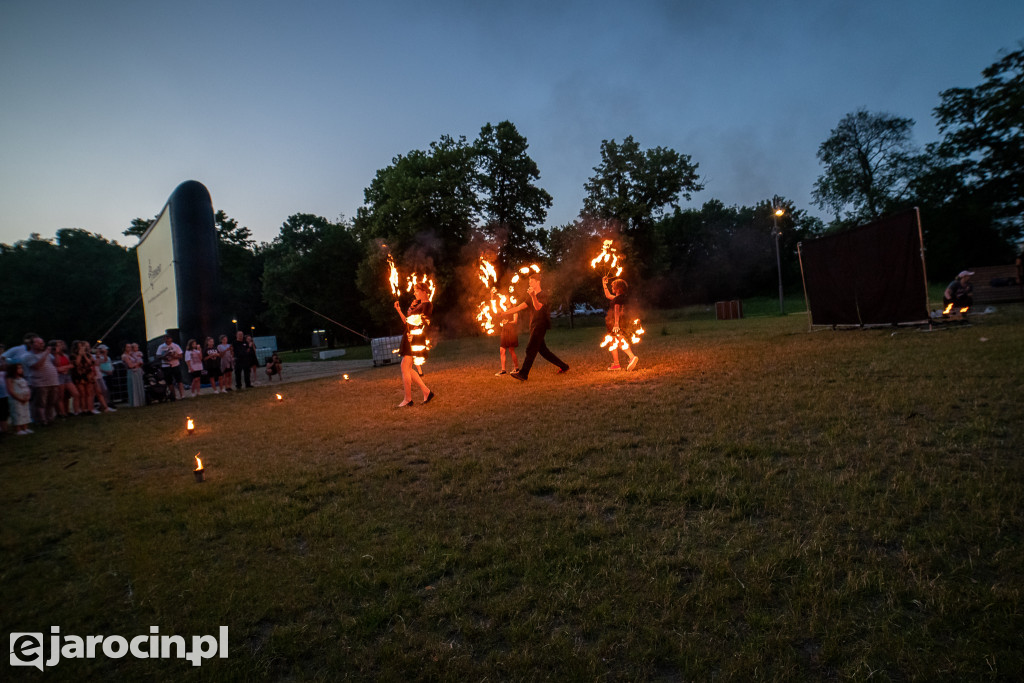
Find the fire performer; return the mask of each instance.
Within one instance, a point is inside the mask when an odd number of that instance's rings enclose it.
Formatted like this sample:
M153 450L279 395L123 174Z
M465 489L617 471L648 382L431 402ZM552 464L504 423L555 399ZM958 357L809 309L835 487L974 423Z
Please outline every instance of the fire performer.
M634 371L640 359L635 355L626 340L627 336L624 330L625 323L628 319L626 313L628 298L628 285L625 280L619 278L610 282L610 276L604 276L602 280L604 294L610 303L606 317L606 326L608 333L616 338L617 343L612 343L610 348L613 362L609 370L620 370L618 348L620 344L630 360L627 366L627 371Z
M499 323L501 329L499 350L501 365L501 370L495 374L499 376L510 374L506 372L506 352L511 353L514 367L513 373L518 372L519 370L518 358L515 349L519 346L518 335L518 313L512 315L511 320L504 320Z
M518 371L511 372L509 376L522 381L526 381L533 363L538 353L544 358L559 368L557 373L561 374L569 371L569 366L560 359L546 346L545 339L546 332L551 328L549 300L547 295L542 289L540 272L531 272L529 276L529 287L526 292L530 298L530 302L522 302L506 311L500 312L499 316L506 317L527 309L531 311L530 334L523 363Z
M436 396L426 385L414 366L414 356L422 356L423 352L414 353L412 347L413 337L422 335L429 322L432 311L429 288L427 282L416 282L413 287L414 299L403 316L398 300L394 305L405 326L405 333L402 338L399 352L401 357L401 370L404 392L404 400L397 407L401 408L412 406L412 383L416 383L422 391L424 404L428 403Z
M973 303L973 287L969 283L970 277L975 273L965 270L959 273L956 279L953 280L946 289L943 296L943 302L947 307L951 304L957 308L963 308L970 307Z

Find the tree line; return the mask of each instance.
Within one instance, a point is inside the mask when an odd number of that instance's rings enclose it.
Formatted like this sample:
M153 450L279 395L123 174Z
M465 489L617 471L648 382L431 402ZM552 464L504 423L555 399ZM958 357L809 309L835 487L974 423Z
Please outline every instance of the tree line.
M332 220L301 212L288 217L271 243L257 243L249 230L220 210L215 215L225 308L247 330L277 335L282 346L305 346L313 329L325 329L330 343L353 344L361 339L352 330L374 336L398 331L385 269L388 253L409 272L431 272L438 286L437 306L443 327L454 334L472 331L476 259L483 253L504 269L535 261L548 272L558 304L600 300L599 279L588 265L605 237L615 237L646 305L662 307L773 293L777 283L774 229L778 226L784 280L789 287L800 287L797 242L863 223L915 205L921 208L929 274L940 281L966 266L1013 261L1014 242L1023 236L1024 50L1016 50L983 71L980 85L943 91L934 112L941 138L920 148L912 141L913 120L863 109L846 115L817 150L823 172L814 185L813 204L831 215L828 224L784 197L763 198L751 206L728 206L713 198L697 209L680 206L703 188L698 165L690 156L665 147L644 148L632 137L603 141L578 217L566 225L543 227L553 198L539 185L540 170L528 153L529 143L510 121L484 125L475 141L445 135L425 149L399 154L371 180L355 217ZM0 289L6 293L0 338L11 344L25 331L93 340L106 333L108 343L144 337L142 304L130 309L140 290L134 250L80 229L61 229L53 240L34 235L13 245L0 245ZM122 234L140 237L152 220L136 217Z

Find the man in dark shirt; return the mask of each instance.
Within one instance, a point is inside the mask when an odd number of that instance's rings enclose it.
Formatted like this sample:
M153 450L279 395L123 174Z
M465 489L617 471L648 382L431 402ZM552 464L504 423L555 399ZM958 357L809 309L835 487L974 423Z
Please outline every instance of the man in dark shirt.
M249 359L249 353L250 345L244 338L244 334L240 329L236 333L236 339L231 343L234 362L234 376L236 389L241 389L243 374L246 388L251 388L251 365Z
M547 294L542 291L540 273L531 273L529 277L529 287L527 291L530 301L521 303L509 310L504 312L503 316L509 316L522 310L529 310L531 314L530 334L526 349L525 358L518 372L509 373L511 377L523 381L527 380L531 367L538 353L544 358L559 368L558 373L566 373L570 367L547 348L545 341L546 331L551 328L549 302Z

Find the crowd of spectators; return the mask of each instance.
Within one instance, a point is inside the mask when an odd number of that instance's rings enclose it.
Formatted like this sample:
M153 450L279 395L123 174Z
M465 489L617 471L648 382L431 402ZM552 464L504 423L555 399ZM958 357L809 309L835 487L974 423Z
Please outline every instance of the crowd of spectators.
M0 343L0 431L9 430L20 435L33 434L33 427L45 426L60 418L116 412L111 384L116 374L114 361L106 344L101 343L94 347L82 340L73 341L69 348L63 340L55 339L48 342L35 333L26 333L22 344L8 349ZM229 343L227 335L221 335L219 345L209 336L203 345L193 338L188 341L184 352L169 333L157 349L155 358L148 359L138 343L124 343L119 360L124 368L122 397L129 407L141 407L153 402L198 397L202 383L208 383L216 394L232 391L232 377L236 389L255 386L255 372L259 365L254 339L238 331L234 341ZM281 373L280 361L274 353L273 360L268 358L268 379Z

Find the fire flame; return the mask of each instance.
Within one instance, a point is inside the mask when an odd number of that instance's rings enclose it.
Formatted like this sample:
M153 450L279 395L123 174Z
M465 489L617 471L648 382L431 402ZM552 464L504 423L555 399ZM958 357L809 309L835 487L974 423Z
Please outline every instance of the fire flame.
M475 319L479 322L486 335L493 335L496 329L495 320L498 316L498 311L507 311L510 303L515 304L515 299L497 291L497 273L494 265L481 256L478 261L479 279L487 290L489 298L480 302L477 306ZM511 286L510 291L515 287Z
M591 262L591 268L596 269L601 262L607 264L608 270L608 275L612 276L614 270L614 278L621 275L623 268L619 263L621 259L615 248L613 247L614 241L610 239L605 239L603 243L601 251Z
M432 301L434 297L436 289L434 281L425 273L419 280L416 273L413 273L407 280L407 287L406 291L412 292L415 285L422 282L427 285L429 293L428 300Z
M191 417L187 417L186 430L190 435L194 432L194 428L195 428L193 419Z
M276 392L275 397L277 401L282 401L283 399L283 398L282 394Z
M199 456L201 452L194 456L196 463L195 471L202 471L204 468L201 460Z
M947 306L942 312L943 316L949 314L952 310L954 305L951 301Z
M389 269L389 282L392 292L396 299L400 296L399 279L399 275L392 256L389 252L387 258Z

